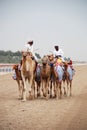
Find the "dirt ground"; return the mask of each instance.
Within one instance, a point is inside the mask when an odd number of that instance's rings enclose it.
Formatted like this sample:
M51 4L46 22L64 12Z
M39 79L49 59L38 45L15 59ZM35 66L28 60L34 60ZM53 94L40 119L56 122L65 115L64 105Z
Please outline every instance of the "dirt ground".
M19 100L18 99L18 87L16 81L15 82L12 78L12 74L2 75L0 75L0 130L87 130L87 65L83 65L85 66L77 66L75 67L76 73L73 80L72 95L73 93L72 97L61 97L63 98L58 100L54 99L49 99L47 102L45 99L41 99L27 100L26 102L22 102Z

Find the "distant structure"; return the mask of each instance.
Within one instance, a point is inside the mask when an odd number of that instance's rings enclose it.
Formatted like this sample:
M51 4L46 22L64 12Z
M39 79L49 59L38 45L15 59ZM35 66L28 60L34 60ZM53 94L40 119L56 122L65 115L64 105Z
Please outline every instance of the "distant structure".
M3 74L12 73L13 71L13 65L15 64L0 64L0 75Z

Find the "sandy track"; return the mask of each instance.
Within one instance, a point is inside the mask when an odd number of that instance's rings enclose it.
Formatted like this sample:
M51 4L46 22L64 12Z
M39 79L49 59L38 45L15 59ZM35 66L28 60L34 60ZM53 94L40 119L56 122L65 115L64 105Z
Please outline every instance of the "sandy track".
M7 75L0 75L0 130L87 130L87 67L86 65L84 66L75 67L76 71L76 75L74 76L73 85L73 90L72 88L73 96L71 97L64 97L60 100L52 99L50 99L47 101L44 99L27 100L26 102L22 102L19 100L18 99L18 89L16 81L13 80L11 74Z

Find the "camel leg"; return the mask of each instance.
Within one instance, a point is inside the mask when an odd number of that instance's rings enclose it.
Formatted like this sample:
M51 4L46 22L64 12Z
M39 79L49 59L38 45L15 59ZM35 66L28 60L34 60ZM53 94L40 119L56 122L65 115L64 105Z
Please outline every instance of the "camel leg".
M44 95L43 85L43 81L42 79L40 86L40 93L42 99Z
M59 97L59 89L57 85L56 90L56 99L60 98Z
M36 96L36 85L34 81L33 80L34 90L34 99Z
M24 80L23 92L23 100L21 101L26 101L26 89L27 87L25 82Z
M66 92L65 81L63 81L63 88L64 94L66 97L67 93Z
M18 81L20 82L19 87L19 99L23 99L23 82L22 81Z
M48 100L48 92L49 84L49 80L47 80L46 85L46 100Z
M54 81L52 85L53 85L54 95L53 97L56 98L56 82Z
M34 99L34 86L33 79L31 76L30 83L28 79L29 85L29 99Z
M72 96L72 79L70 82L70 96Z
M37 84L37 95L38 97L41 96L41 90L40 92L41 88L40 89L41 85L40 87L41 83L39 81Z
M41 93L41 97L44 97L44 87L43 83L44 84L42 79L41 86L41 90L40 88Z
M69 79L67 79L67 96L69 96Z
M50 91L49 89L50 93L50 98L52 98L52 81L49 82L51 82L50 85Z
M21 90L20 81L17 81L18 85L19 94L18 99L22 99Z
M60 84L56 83L56 92L55 90L56 95L56 99L60 98L59 97L59 85Z
M43 96L46 97L46 84L43 80L42 87L43 85Z
M37 82L37 96L38 98L40 94L39 90L39 86Z
M23 93L22 91L23 95L23 100L21 101L26 101L26 89L27 87L25 79L22 73L21 74L23 82Z
M59 94L60 100L62 97L62 93L61 86L61 82L59 82Z
M22 81L21 86L21 99L23 99L23 87L24 85L22 80L21 83Z

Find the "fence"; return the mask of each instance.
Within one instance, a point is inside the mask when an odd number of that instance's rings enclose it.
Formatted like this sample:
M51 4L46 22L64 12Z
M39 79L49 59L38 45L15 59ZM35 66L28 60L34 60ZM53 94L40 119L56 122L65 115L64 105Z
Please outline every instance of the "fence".
M0 74L5 74L14 72L13 71L13 65L15 64L0 64Z

